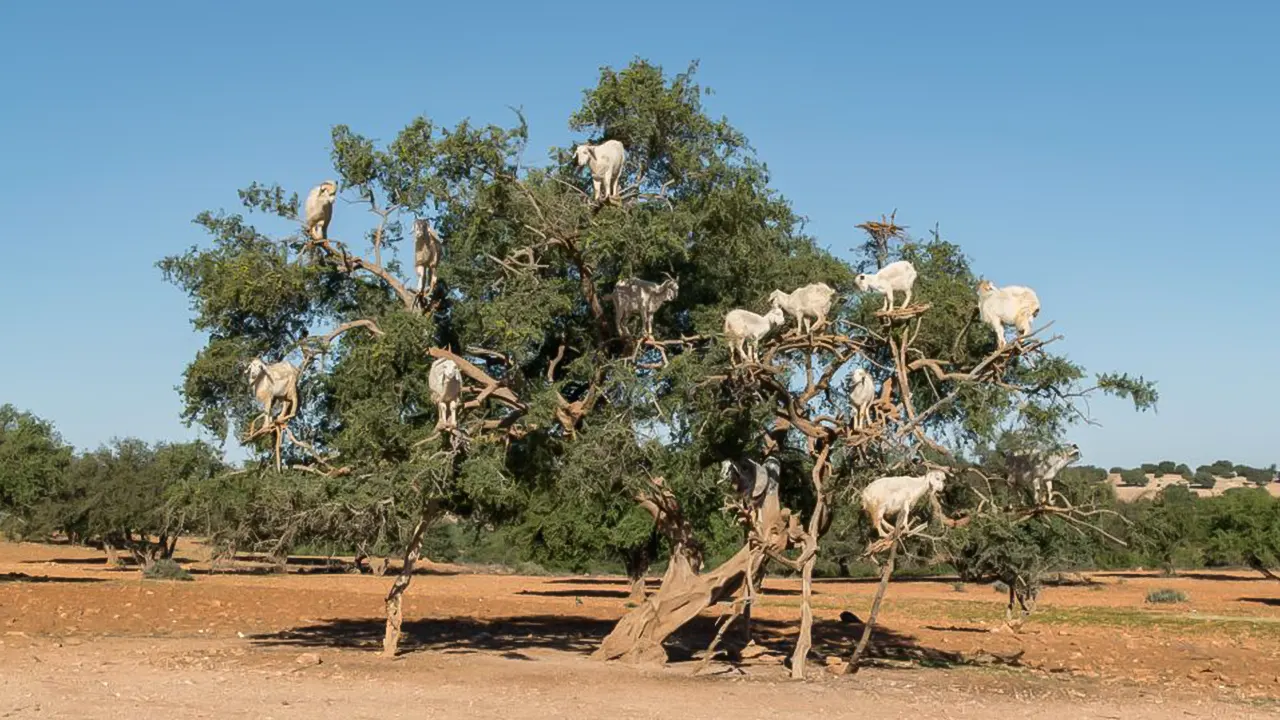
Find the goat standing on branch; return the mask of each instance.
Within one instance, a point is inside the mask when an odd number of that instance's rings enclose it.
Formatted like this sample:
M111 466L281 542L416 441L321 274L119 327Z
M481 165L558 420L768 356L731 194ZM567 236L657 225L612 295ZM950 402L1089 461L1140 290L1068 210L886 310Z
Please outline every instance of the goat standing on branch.
M735 460L725 459L721 464L721 481L732 483L735 493L750 506L758 507L772 491L775 495L778 486L781 470L780 462L775 457L768 457L762 464L746 458Z
M608 140L598 145L580 144L573 149L577 167L589 165L593 184L593 201L600 202L619 198L620 180L625 160L625 148L619 140Z
M831 308L835 290L824 283L819 282L804 286L788 294L780 290L774 290L769 297L772 306L781 308L796 319L796 333L809 332L825 323L827 314Z
M308 235L314 240L323 240L327 238L327 229L331 221L333 207L337 192L337 185L335 181L327 180L312 188L307 197L305 204L305 228Z
M679 289L678 282L673 277L668 276L661 284L637 278L622 279L617 282L612 295L617 331L620 336L628 336L627 322L637 314L641 316L644 337L653 338L652 324L654 315L663 304L676 299Z
M263 406L264 429L269 424L283 425L296 415L298 407L298 396L297 383L300 372L297 367L286 361L279 362L268 365L259 358L254 358L249 364L246 371L249 383L257 399ZM282 401L283 408L278 418L273 416L273 406L276 399ZM251 424L250 428L251 434L253 429Z
M935 495L943 490L945 475L941 470L930 470L922 476L893 476L880 478L867 485L862 491L861 496L862 506L880 537L887 537L894 529L885 522L886 517L897 516L899 527L906 528L911 509L922 498L928 495Z
M870 408L875 399L875 393L874 380L864 368L858 367L852 371L849 397L853 413L852 421L853 428L858 429L870 424Z
M894 305L894 291L900 291L906 293L901 307L907 307L910 303L912 291L918 272L909 261L902 260L888 264L875 273L857 275L854 280L855 288L861 292L876 291L885 295L882 311L892 310Z
M431 276L431 287L435 287L436 277L436 269L442 254L441 239L426 219L415 219L413 226L414 238L414 263L418 281L417 293L420 297L427 291L427 274Z
M758 362L758 349L759 341L785 322L785 315L781 308L775 306L763 316L743 309L735 309L727 312L724 323L724 335L729 346L731 364L736 364L735 355L743 361Z
M1029 288L1021 286L1008 286L997 289L989 280L983 280L978 283L977 292L979 299L979 314L982 321L993 329L996 335L998 348L1003 348L1006 344L1004 326L1012 326L1016 328L1020 337L1028 335L1031 331L1032 320L1040 313L1040 303L1035 292Z
M1072 443L1061 449L1050 453L1025 453L1011 454L1007 459L1010 482L1017 487L1031 487L1033 494L1034 502L1038 505L1052 504L1053 494L1052 480L1061 470L1080 458L1080 450L1076 444Z
M436 429L453 429L457 427L457 411L460 401L462 386L462 375L456 363L449 358L440 358L433 363L429 372L428 383L433 401L437 403L438 415Z

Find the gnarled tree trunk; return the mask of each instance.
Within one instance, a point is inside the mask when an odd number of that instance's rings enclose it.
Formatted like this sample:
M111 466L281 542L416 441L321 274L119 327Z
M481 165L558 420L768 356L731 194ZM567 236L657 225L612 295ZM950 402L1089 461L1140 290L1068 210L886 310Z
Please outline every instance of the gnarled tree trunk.
M701 551L693 541L691 528L679 513L679 507L669 492L663 491L658 497L644 499L659 506L660 525L672 540L673 554L659 590L622 618L593 655L597 659L661 663L667 659L662 643L674 632L713 604L729 597L744 585L748 577L757 577L768 554L784 552L794 538L802 534L788 511L780 509L776 502L765 506L752 539L730 559L714 570L700 575Z

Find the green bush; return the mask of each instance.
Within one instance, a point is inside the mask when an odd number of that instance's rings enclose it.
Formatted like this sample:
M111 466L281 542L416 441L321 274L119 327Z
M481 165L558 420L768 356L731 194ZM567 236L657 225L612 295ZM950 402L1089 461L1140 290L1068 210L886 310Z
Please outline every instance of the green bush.
M1157 467L1160 474L1164 475L1171 474L1176 474L1178 465L1175 462L1166 460L1159 463Z
M1110 468L1109 473L1116 475L1121 475L1127 470L1125 468L1117 466Z
M1122 482L1125 486L1136 487L1144 487L1148 485L1150 481L1145 471L1141 469L1133 469L1124 471L1121 475Z
M191 581L195 579L192 575L173 559L163 558L154 562L143 571L143 577L147 579L158 580Z
M1187 596L1183 593L1179 591L1171 589L1159 589L1148 592L1146 599L1146 603L1157 604L1165 604L1182 603L1187 601Z
M1210 489L1216 485L1217 479L1213 474L1202 468L1195 472L1190 482L1195 487Z

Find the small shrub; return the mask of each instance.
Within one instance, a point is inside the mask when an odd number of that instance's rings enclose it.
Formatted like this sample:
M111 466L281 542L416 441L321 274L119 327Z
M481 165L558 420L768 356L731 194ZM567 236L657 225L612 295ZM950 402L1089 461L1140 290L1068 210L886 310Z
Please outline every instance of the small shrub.
M1009 590L1009 586L1001 581L998 580L992 583L992 587L995 592L1002 594L1007 594Z
M952 590L955 592L962 593L966 591L965 583L961 582L956 582L952 584Z
M1154 604L1164 604L1181 603L1187 601L1187 596L1183 593L1179 591L1168 588L1149 591L1146 597L1146 602Z
M158 559L143 571L143 577L147 579L159 580L194 581L193 576L178 563L171 559Z

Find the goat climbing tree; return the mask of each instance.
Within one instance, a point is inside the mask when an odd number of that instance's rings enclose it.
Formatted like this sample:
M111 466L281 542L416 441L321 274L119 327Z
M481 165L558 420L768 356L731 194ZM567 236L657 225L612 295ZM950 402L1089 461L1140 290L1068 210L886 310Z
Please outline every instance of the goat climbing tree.
M661 588L620 623L599 656L662 659L662 641L710 604L750 589L770 562L796 568L806 580L793 673L803 673L811 622L810 579L836 499L870 477L935 452L936 462L989 447L1011 426L1038 443L1053 442L1072 419L1083 371L1032 340L993 356L994 338L969 329L976 280L957 248L941 240L883 242L883 255L911 259L920 271L915 309L891 318L874 316L880 300L839 302L826 326L807 336L788 334L769 343L759 364L733 368L716 336L728 309L767 310L769 292L822 281L848 295L858 268L818 246L736 128L705 113L694 67L673 76L640 59L622 70L604 69L568 122L570 132L542 166L527 157L528 128L518 112L509 125L437 127L428 117L415 118L384 147L343 125L333 127L331 155L341 191L327 239L308 239L298 224L298 188L253 183L240 193L241 203L261 221L236 213L202 213L197 219L213 243L161 260L160 267L191 298L195 326L209 337L184 374L185 417L222 436L247 429L256 412L242 372L248 360L310 353L280 473L271 462L220 481L231 540L280 552L309 539L364 545L375 537L400 546L406 561L388 596L388 653L398 646L402 597L420 550L424 528L440 511L527 526L533 547L603 544L625 555L652 544L655 527L672 557ZM717 481L719 460L768 454L783 459L783 482L767 511L751 517L742 550L717 568L704 571L701 534L721 512L726 490ZM680 293L657 312L652 339L618 334L607 297L620 278L659 279L677 277ZM569 151L579 141L621 140L628 158L618 202L592 203L589 177L574 166ZM428 217L444 240L430 297L413 292L404 240L414 217ZM438 433L427 380L432 361L455 359L465 379L458 431ZM881 387L873 428L852 431L841 382L854 364L870 369ZM1155 394L1144 381L1106 375L1098 385L1149 405Z

